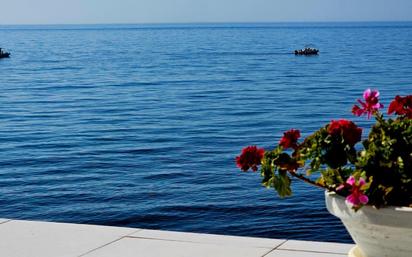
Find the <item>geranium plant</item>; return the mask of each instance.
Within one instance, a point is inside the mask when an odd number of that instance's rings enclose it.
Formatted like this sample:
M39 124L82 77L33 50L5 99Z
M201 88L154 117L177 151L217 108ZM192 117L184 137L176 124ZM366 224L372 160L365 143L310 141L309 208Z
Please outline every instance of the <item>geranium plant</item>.
M380 110L384 107L379 101L379 91L368 89L363 93L363 100L358 100L359 105L354 105L352 113L357 116L375 117L376 121L370 130L368 137L362 141L362 129L353 122L346 119L334 120L303 140L300 140L300 131L295 129L285 132L277 147L272 150L265 150L256 146L249 146L243 149L240 155L236 157L237 166L245 172L249 170L258 171L260 166L260 172L263 178L263 185L269 188L274 188L282 198L292 194L291 183L293 177L315 186L334 192L344 197L357 210L366 204L380 207L389 205L398 206L412 206L412 95L403 97L398 95L390 104L387 114L396 114L391 118L385 118Z

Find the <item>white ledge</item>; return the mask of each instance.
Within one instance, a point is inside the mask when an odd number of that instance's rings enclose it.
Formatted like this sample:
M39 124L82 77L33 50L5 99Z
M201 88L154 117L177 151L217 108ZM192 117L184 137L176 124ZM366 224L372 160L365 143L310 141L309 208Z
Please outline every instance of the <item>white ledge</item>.
M215 235L151 230L89 225L43 222L0 219L0 256L15 257L127 257L222 257L329 257L344 257L354 245L348 244L302 241Z

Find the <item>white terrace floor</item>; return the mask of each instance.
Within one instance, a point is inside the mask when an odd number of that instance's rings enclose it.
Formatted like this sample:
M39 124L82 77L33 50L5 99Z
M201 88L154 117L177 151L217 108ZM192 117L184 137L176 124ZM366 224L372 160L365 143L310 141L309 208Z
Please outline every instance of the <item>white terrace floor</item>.
M344 257L354 245L346 244L257 238L225 236L189 233L158 231L153 230L73 224L53 223L0 219L0 257L75 257L79 256L92 257L228 257Z

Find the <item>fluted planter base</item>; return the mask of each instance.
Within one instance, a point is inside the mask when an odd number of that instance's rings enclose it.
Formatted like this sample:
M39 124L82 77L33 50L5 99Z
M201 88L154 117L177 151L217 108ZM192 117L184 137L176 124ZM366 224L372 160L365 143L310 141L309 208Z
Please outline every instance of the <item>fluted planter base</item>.
M365 257L362 254L362 253L359 248L359 247L356 246L350 250L348 256L349 257Z
M325 194L326 204L328 211L335 216L341 219L346 228L358 247L353 249L348 256L363 257L412 257L412 208L404 207L388 207L377 209L370 206L364 206L359 211L355 212L343 197L339 196L334 193L326 192Z

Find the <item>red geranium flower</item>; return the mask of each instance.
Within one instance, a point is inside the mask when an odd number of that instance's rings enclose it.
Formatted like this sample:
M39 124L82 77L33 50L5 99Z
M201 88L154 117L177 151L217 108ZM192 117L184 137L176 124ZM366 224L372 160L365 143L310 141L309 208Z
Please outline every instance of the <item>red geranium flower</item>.
M348 120L342 119L343 120L334 121L332 120L328 127L328 133L333 136L341 135L344 139L346 143L352 146L354 145L361 140L362 130L362 129L356 126L353 122Z
M236 157L236 163L239 168L240 168L245 172L248 171L250 167L253 171L257 171L258 166L261 164L261 161L264 156L265 151L263 148L259 148L255 146L250 146L246 147L242 150L241 155Z
M388 110L388 114L390 114L394 113L398 115L404 115L409 118L412 118L412 95L410 95L403 97L397 95L394 100L390 103Z
M296 149L297 147L297 140L301 137L300 132L299 130L291 129L291 130L284 132L284 136L281 139L279 143L284 149L291 148Z
M379 101L378 96L379 98L379 91L375 90L368 89L364 91L363 97L365 101L364 103L362 100L358 99L359 104L360 103L361 107L357 106L359 105L354 105L352 109L352 113L357 116L360 116L364 114L367 114L368 118L368 120L371 116L373 114L381 108L383 108L383 106Z

